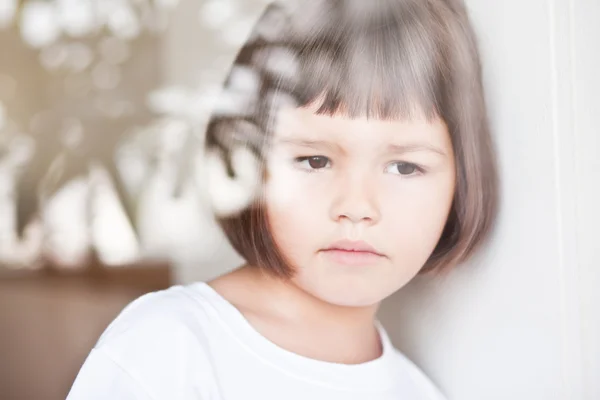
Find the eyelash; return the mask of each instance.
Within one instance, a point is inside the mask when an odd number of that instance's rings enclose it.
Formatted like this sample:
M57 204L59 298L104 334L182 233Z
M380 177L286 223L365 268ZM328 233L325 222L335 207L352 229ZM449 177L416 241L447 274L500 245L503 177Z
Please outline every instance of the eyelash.
M401 164L409 166L415 168L415 173L414 173L408 175L399 173L395 175L400 175L406 177L410 177L426 173L426 169L419 165L418 164L400 161L396 161L388 164L388 166ZM328 157L319 155L317 156L308 156L298 157L293 160L297 164L314 159L325 158L330 165L331 161ZM330 167L316 168L301 168L303 172L312 173L316 173L324 169L331 168Z

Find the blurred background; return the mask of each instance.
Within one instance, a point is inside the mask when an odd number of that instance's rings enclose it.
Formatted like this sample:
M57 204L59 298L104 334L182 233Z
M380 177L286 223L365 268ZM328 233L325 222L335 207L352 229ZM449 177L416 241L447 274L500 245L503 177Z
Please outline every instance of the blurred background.
M0 399L63 399L84 359L104 328L127 303L146 292L213 277L241 263L214 222L206 195L202 153L205 124L220 83L267 0L0 0ZM497 140L504 188L502 216L493 241L479 258L445 277L420 277L385 302L380 315L395 344L423 368L451 399L600 400L600 309L597 228L600 224L599 207L600 140L595 116L600 115L600 76L600 3L569 0L466 0L480 38L490 113Z
M64 399L78 369L101 332L124 305L145 292L164 288L177 283L205 279L239 262L215 224L203 194L202 165L203 128L215 94L241 41L245 40L260 4L242 1L129 0L0 0L0 399ZM171 28L183 19L193 30L184 33Z

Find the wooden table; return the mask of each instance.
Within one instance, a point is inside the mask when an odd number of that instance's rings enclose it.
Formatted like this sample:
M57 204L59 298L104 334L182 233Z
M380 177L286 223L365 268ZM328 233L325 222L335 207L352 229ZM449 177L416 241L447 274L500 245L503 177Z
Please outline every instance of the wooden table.
M17 272L0 270L0 400L64 400L77 373L87 355L105 328L124 306L142 294L171 286L171 272L167 264L145 264L114 268L91 267L78 272L60 273L47 271L37 272Z

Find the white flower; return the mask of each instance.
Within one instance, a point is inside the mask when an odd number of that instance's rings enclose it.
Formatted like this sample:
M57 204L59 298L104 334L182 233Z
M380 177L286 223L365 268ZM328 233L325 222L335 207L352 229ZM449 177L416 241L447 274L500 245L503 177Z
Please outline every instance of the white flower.
M257 193L260 183L260 165L258 160L251 150L242 146L232 151L231 159L232 167L235 173L235 178L228 177L227 170L224 161L218 153L214 152L209 152L206 156L207 191L212 204L212 208L217 216L228 216L236 213L247 207L254 199Z
M260 37L271 42L282 38L283 35L289 27L289 19L284 10L278 7L272 7L274 8L269 8L261 18L259 23L255 26L253 33L256 37Z
M208 27L214 29L221 28L231 20L235 13L235 8L233 2L230 0L206 0L200 11L200 21L204 23Z
M89 34L96 28L96 23L93 4L91 0L57 0L57 8L60 24L66 33L74 37L81 37Z
M119 265L130 264L136 261L140 255L139 243L132 225L126 215L122 204L117 194L112 181L106 169L99 165L91 165L90 170L90 181L92 192L90 208L92 209L91 221L91 235L94 247L101 261L106 265Z
M35 150L35 141L29 136L23 135L19 135L13 138L12 138L8 147L9 151L8 155L5 157L6 165L10 165L15 171L28 163L33 157Z
M292 82L296 80L299 74L300 68L296 55L293 51L283 46L271 47L267 49L258 51L253 55L253 62L258 65L267 72L276 76L276 77L285 79Z
M232 70L229 79L229 87L239 91L248 92L253 95L257 95L260 88L260 77L253 69L249 67L239 66L235 66Z
M214 115L224 116L239 115L246 115L251 114L254 110L259 92L261 83L260 78L257 73L248 67L237 66L232 69L227 87L219 94L215 96L212 111Z
M253 28L256 22L255 16L252 16L244 18L238 18L233 22L229 23L227 27L221 30L220 29L221 36L221 40L228 45L235 47L240 46L249 38Z
M8 26L12 21L16 12L17 0L0 0L0 29Z
M155 91L149 94L147 101L149 108L156 113L174 115L180 115L185 110L190 98L186 89L176 86L170 86Z
M107 24L109 28L115 36L125 39L132 39L138 37L141 31L141 26L140 21L131 6L127 3L114 3L111 12L107 15L108 19Z
M221 87L217 85L214 86L206 87L202 90L197 90L191 93L186 104L184 115L189 121L199 124L202 124L207 121L213 109L217 99L221 92Z
M21 34L24 40L32 47L39 48L46 46L56 41L59 37L61 32L58 20L56 7L54 3L38 1L30 1L23 5L21 27Z
M116 165L118 169L120 178L122 180L128 194L133 198L137 196L141 189L150 168L150 163L149 156L144 150L139 143L126 143L118 147L114 157Z
M176 154L184 148L189 132L189 125L181 120L170 118L166 118L158 125L159 132L158 143L161 150L168 154Z
M75 268L82 265L89 254L92 242L89 228L88 211L88 178L77 178L67 183L49 199L45 203L42 209L42 220L47 234L46 251L51 258L61 266L69 268Z

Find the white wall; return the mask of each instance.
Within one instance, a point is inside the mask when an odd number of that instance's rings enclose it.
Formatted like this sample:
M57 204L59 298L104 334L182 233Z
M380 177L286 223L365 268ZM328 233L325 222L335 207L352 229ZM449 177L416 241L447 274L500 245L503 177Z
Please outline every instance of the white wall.
M492 243L479 258L444 277L417 279L386 302L380 313L395 343L422 367L453 400L509 399L546 400L600 400L600 302L600 272L595 230L600 224L600 138L596 132L594 116L600 115L600 22L600 2L593 0L466 0L480 39L491 117L500 155L503 190L502 210L499 225ZM172 82L192 82L206 57L218 52L197 23L198 1L188 0L183 3L165 43L167 79ZM223 259L185 269L180 274L183 280L203 279L231 267L236 259L224 244ZM256 0L245 4L259 4L265 1Z
M500 225L493 243L482 257L443 279L421 279L408 286L387 303L382 313L400 347L415 359L429 372L452 399L599 399L600 393L597 378L600 374L599 325L600 304L596 236L594 230L600 223L599 205L600 142L591 117L600 114L600 102L595 96L600 88L597 72L600 68L600 3L551 0L468 1L474 22L480 34L491 113L501 158L504 187Z
M576 252L578 264L572 263L573 268L578 267L581 298L582 336L583 343L584 399L600 399L600 247L598 230L600 225L600 129L598 124L600 115L600 3L596 0L583 0L578 2L571 0L571 38L570 49L573 62L571 79L573 123L573 134L565 139L573 142L573 151L576 168L573 175L567 179L575 182L576 204Z

